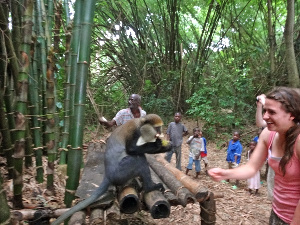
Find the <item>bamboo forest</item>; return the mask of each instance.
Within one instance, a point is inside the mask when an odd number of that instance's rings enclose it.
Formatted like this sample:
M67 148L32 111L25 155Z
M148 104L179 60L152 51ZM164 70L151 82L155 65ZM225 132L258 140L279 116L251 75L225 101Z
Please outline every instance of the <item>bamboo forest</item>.
M109 131L98 122L101 117L111 120L119 110L127 107L128 97L134 92L142 97L141 106L148 113L158 114L164 122L166 128L176 112L182 113L183 117L201 123L206 138L218 146L231 137L233 129L237 128L247 135L247 131L255 129L256 96L269 91L276 86L300 88L300 1L291 0L131 0L0 0L0 145L0 224L17 224L12 221L12 211L25 209L27 204L23 191L28 176L25 171L30 168L33 172L33 178L37 184L43 184L49 196L56 196L58 191L55 179L59 171L65 170L63 198L64 205L56 208L70 208L73 204L84 164L85 148L95 135L100 139ZM10 180L11 187L7 188Z

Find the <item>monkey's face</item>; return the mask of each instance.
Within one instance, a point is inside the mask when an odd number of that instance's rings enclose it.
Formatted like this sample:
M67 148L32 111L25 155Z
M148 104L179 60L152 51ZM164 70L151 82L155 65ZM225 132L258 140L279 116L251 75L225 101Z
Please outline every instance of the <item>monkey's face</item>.
M149 142L155 142L157 137L161 134L159 132L158 134L157 128L156 128L149 124L144 124L140 129L141 135L138 140L137 145L138 146L142 145Z
M161 118L158 115L154 114L149 114L142 118L141 117L141 121L143 125L140 128L141 135L139 139L138 138L137 146L142 145L149 142L155 142L157 138L161 138L163 137L162 132L162 128L163 122Z

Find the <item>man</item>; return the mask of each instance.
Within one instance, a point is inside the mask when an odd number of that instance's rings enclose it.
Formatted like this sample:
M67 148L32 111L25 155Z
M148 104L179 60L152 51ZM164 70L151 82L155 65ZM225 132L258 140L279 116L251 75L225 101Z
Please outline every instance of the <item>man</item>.
M141 107L141 96L137 94L131 94L128 101L128 108L120 110L112 120L110 121L99 120L100 124L106 126L104 127L109 128L113 126L119 126L134 118L139 118L146 115L146 113Z

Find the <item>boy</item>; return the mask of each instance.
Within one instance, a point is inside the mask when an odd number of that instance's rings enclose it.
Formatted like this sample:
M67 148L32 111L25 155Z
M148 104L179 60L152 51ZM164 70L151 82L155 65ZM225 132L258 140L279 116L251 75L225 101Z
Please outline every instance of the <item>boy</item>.
M227 156L226 160L228 163L229 169L231 169L237 167L238 167L239 164L241 159L241 156L243 148L239 140L240 139L240 135L238 131L236 131L233 133L233 137L229 142L229 144L227 150ZM240 181L236 180L236 186L233 186L234 189L236 189ZM228 180L227 180L228 182L230 181Z
M172 150L166 153L165 158L169 163L170 163L173 153L175 153L176 157L176 168L180 170L181 170L181 148L183 136L187 135L188 134L188 130L187 129L181 122L182 115L178 112L176 112L174 116L174 122L172 122L168 125L167 134L167 140L169 140L172 147Z
M186 143L190 145L189 161L188 164L186 168L186 175L188 174L189 170L192 170L192 166L194 162L195 164L195 168L196 174L195 178L198 178L198 175L200 175L201 166L200 163L200 152L204 152L204 143L203 139L200 134L201 134L201 132L199 128L197 127L193 129L193 136L190 136L187 141Z

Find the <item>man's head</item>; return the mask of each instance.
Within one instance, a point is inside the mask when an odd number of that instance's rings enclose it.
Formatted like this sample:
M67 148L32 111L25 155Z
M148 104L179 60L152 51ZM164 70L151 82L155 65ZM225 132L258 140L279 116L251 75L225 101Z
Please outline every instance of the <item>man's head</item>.
M131 94L128 100L128 105L130 109L138 109L138 108L141 104L141 96L137 94Z

